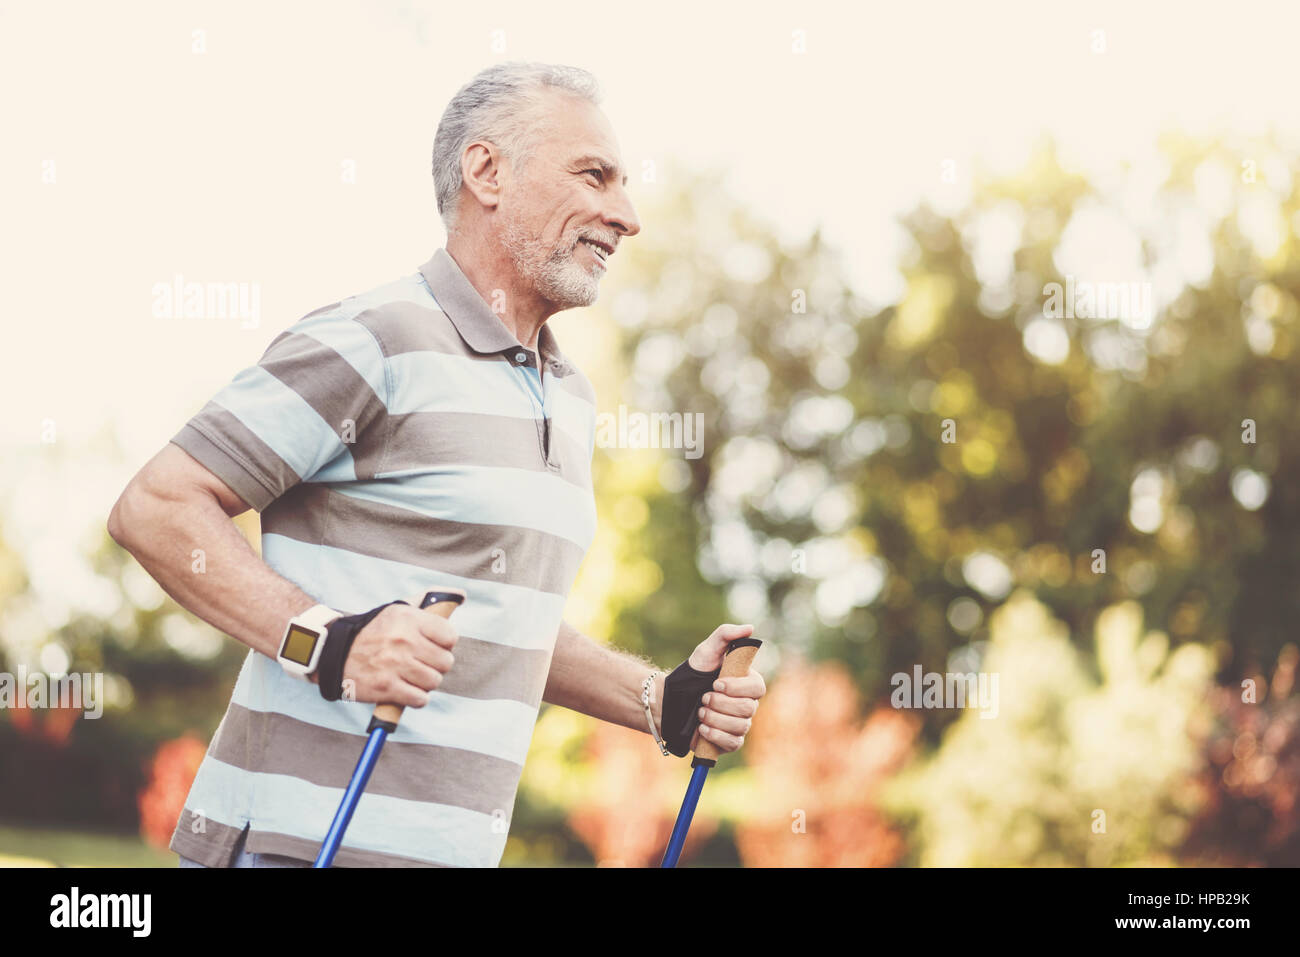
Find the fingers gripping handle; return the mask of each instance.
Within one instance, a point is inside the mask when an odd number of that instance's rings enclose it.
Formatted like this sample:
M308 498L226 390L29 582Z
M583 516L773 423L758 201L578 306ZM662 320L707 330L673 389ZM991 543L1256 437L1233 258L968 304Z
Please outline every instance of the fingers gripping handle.
M749 671L753 660L762 643L759 639L750 637L732 640L725 652L719 678L744 677ZM695 762L712 765L722 753L713 743L708 741L701 736L698 745L694 750Z
M466 600L466 594L463 590L455 588L439 588L427 591L418 606L422 609L427 609L448 619L453 611ZM379 704L374 709L370 724L371 730L378 725L388 726L389 733L394 732L404 710L404 706L389 704Z

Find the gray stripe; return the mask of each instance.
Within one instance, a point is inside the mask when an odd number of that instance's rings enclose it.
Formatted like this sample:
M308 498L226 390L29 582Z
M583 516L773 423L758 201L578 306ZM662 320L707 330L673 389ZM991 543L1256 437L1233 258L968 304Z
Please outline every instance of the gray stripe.
M279 455L229 411L210 401L171 440L221 479L252 508L261 511L286 489L298 483L300 477Z
M519 701L535 708L540 706L548 677L551 651L543 649L523 649L462 635L455 646L453 667L445 676L439 690L448 694L469 698L493 700L505 699Z
M281 498L263 516L263 534L279 534L305 543L329 546L372 557L399 562L460 577L518 585L557 595L565 594L584 557L584 550L575 543L546 532L513 526L462 522L426 516L400 507L354 497L320 484L303 482Z
M374 476L383 452L387 429L369 426L386 415L386 407L365 378L338 352L307 334L288 332L277 337L258 364L303 398L342 439L345 421L351 420L355 424L356 441L348 444L358 478Z
M478 413L431 411L399 414L390 416L392 431L389 454L384 464L384 473L426 467L431 463L524 469L543 472L538 433L542 420ZM591 489L590 462L585 449L579 447L569 434L552 425L551 434L552 459L561 465L560 477L583 490Z
M246 847L250 852L282 855L299 859L314 861L322 842L280 833L250 829ZM341 847L336 855L332 867L448 867L449 865L368 850Z
M216 759L245 771L289 775L325 788L346 789L366 739L362 736L331 730L276 712L255 711L232 702L222 723L221 739L214 741L208 754ZM522 765L473 751L437 745L389 740L386 744L366 788L366 792L420 802L455 806L490 815L499 810L512 808ZM250 760L250 742L260 742L256 758Z
M243 826L231 826L198 816L186 805L181 813L169 844L169 850L211 868L227 868L233 864L235 848L243 831Z
M468 351L465 343L445 313L434 307L406 301L395 301L362 312L354 318L375 336L386 357L412 352L429 351L459 356L483 362L499 362L501 357L497 353L479 354Z

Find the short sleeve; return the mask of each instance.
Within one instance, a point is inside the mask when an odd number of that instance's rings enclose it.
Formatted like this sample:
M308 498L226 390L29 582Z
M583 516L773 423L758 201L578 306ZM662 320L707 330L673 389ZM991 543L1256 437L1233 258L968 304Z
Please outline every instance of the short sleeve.
M259 512L298 483L314 479L342 481L374 476L383 455L387 429L387 369L383 353L371 332L351 315L336 311L303 318L276 338L256 364L241 371L170 440L190 454Z

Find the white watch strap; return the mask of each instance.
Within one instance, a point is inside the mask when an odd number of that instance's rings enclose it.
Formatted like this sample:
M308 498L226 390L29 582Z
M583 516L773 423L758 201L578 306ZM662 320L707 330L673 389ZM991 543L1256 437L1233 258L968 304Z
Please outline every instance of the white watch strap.
M295 616L292 621L306 627L323 631L329 623L340 617L340 613L322 604L317 604L300 614Z

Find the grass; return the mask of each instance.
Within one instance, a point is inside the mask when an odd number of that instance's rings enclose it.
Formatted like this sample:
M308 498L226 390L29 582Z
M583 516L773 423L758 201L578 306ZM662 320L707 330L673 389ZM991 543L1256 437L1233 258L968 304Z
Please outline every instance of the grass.
M177 857L173 852L148 845L140 838L134 835L60 829L21 828L0 826L0 867L56 866L61 867L176 867Z

